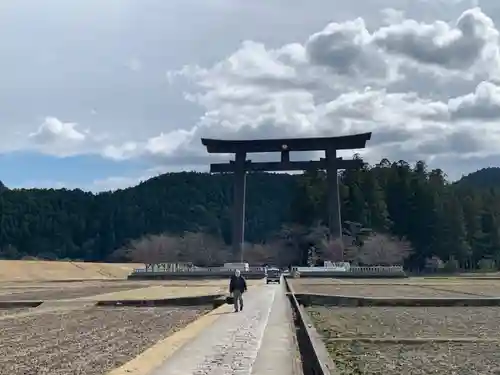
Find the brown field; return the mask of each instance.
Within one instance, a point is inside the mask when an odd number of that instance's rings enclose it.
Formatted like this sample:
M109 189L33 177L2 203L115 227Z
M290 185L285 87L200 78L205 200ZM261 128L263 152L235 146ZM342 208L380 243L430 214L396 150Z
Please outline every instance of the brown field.
M38 308L24 308L0 309L0 375L102 375L128 362L151 346L185 326L210 310L211 306L176 308L165 307L147 308L120 307L100 308L95 306L95 300L154 299L225 293L228 287L228 280L146 281L135 281L117 280L113 281L41 282L0 282L0 301L15 300L45 300ZM261 284L262 280L248 280L249 286Z
M109 283L104 283L101 285L97 285L97 283L89 283L83 282L81 283L70 283L64 286L60 285L56 287L51 285L44 286L40 284L38 288L3 288L0 284L0 301L36 300L41 300L68 299L91 296L107 293L146 287L143 285L138 284L120 285L113 285Z
M67 300L72 299L97 301L102 300L137 299L156 299L217 294L225 294L228 288L228 280L222 280L148 281L128 281L124 280L108 281L47 282L27 283L0 283L0 301L10 301L33 300L37 301L54 300ZM248 280L248 286L261 284L262 280Z
M30 309L22 308L7 308L5 309L0 309L0 317L7 315L10 315L24 312Z
M125 264L91 263L81 262L45 261L0 260L0 282L21 281L41 281L64 280L87 280L110 279L125 279L132 272L134 268L140 268L144 265L135 263Z
M28 374L47 375L101 375L125 363L138 355L150 346L186 325L209 310L208 306L193 308L93 308L82 311L54 311L40 314L9 318L0 320L0 375L24 375Z
M500 307L335 307L313 306L306 309L324 339L329 352L341 374L371 375L380 374L395 375L404 374L417 375L440 374L495 375L500 374ZM500 280L464 280L459 278L439 279L420 279L402 280L378 280L373 282L366 280L357 280L349 282L339 280L311 279L293 280L292 284L296 292L386 297L461 297L500 296Z
M500 331L500 308L496 307L356 307L343 307L335 308L319 306L307 308L310 314L318 325L318 330L322 331L325 338L358 338L365 337L388 338L423 338L448 337L455 338L459 337L498 338Z
M340 374L365 375L428 375L432 374L483 375L497 375L499 370L500 356L500 346L498 342L487 343L461 342L444 343L432 342L412 345L402 344L376 344L356 342L348 343L342 342L340 343L331 343L327 346L330 353L338 358L336 364Z
M32 308L18 308L0 309L0 375L102 375L125 364L159 341L171 335L210 310L211 306L173 308L169 307L124 307L102 308L94 306L96 301L133 299L137 300L170 298L214 294L226 294L229 280L130 281L125 279L133 269L141 266L136 264L101 264L66 262L18 261L0 261L0 301L44 301L40 306ZM248 280L249 287L262 284L263 280Z
M293 288L296 293L311 293L337 295L368 297L401 297L414 298L419 297L423 298L450 297L500 297L500 280L464 280L463 278L455 277L457 278L435 279L413 278L403 280L399 279L389 280L361 280L319 279L291 279L290 282Z

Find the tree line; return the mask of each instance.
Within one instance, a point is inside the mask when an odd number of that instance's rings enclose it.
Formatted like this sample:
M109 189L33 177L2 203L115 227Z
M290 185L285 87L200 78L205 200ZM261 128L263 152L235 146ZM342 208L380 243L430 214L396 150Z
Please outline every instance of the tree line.
M325 226L327 190L326 175L321 171L307 171L300 175L253 173L247 179L246 255L256 261L304 264L335 258L348 258L361 264L384 263L404 263L407 268L418 270L428 267L475 268L495 268L500 262L500 191L487 183L500 174L496 168L479 171L456 183L450 183L441 169L428 170L424 161L411 165L403 161L392 162L385 159L374 165L363 164L360 169L343 171L340 175L340 193L342 217L345 222L346 243L336 244L329 240ZM145 260L155 254L172 259L194 259L205 264L234 260L240 256L229 251L231 220L232 180L231 175L212 175L203 173L184 172L161 175L128 189L95 194L78 190L54 189L9 189L0 184L0 257L7 259L34 257L46 259L67 259L91 261ZM353 222L367 233L359 238L348 233Z

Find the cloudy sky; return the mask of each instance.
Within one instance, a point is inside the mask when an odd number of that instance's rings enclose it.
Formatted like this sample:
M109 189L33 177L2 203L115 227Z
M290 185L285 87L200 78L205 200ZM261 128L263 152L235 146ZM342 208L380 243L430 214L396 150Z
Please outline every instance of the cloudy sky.
M125 187L166 171L205 170L211 159L199 143L202 136L233 139L293 136L331 136L373 131L373 137L363 154L371 163L386 157L392 160L426 160L431 167L443 168L452 180L481 167L500 165L500 1L420 0L265 0L18 0L0 2L0 180L10 187L78 187L96 191Z

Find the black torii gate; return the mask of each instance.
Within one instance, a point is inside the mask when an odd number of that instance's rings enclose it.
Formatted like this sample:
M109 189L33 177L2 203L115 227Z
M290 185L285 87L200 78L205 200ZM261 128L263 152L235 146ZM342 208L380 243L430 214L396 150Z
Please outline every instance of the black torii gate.
M366 142L371 139L371 132L346 136L332 137L245 140L224 140L201 138L202 143L206 148L208 153L225 154L235 154L235 160L225 163L210 164L210 173L223 173L230 172L234 173L233 221L232 226L232 245L234 253L243 254L245 211L246 171L295 171L315 169L327 170L328 196L329 229L331 238L342 239L342 231L338 183L338 170L356 168L360 163L356 160L347 160L337 157L337 150L361 149L366 147ZM325 157L319 160L303 161L290 161L290 155L291 151L325 151ZM281 152L281 162L254 162L246 159L248 153L267 153L270 152Z

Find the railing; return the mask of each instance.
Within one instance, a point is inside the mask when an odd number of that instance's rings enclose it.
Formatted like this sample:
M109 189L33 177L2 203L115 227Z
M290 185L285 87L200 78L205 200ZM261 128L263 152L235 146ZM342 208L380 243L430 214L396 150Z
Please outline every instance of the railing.
M403 272L403 267L401 266L351 266L350 271L352 272L367 273L382 272L386 273L387 272Z
M342 272L365 273L386 273L391 272L398 273L403 272L403 266L352 266L348 269L335 267L293 267L294 270L301 272ZM150 266L147 268L140 268L134 269L133 273L158 272L181 272L186 273L209 272L234 272L237 268L214 267L200 268L202 267L190 268L184 268L180 267L176 269L168 267L160 267ZM250 267L246 270L241 270L244 272L263 272L267 269L264 267Z
M215 272L233 272L237 269L239 269L243 272L264 272L266 267L250 267L246 270L242 270L239 268L212 267L203 268L199 267L193 268L179 268L175 269L167 267L162 267L148 266L150 267L144 268L133 269L133 273L166 273L170 272L174 273L189 273L196 274L194 273Z
M293 267L294 270L301 272L341 272L364 273L386 273L391 272L398 273L403 272L403 266L352 266L348 269L335 267Z

